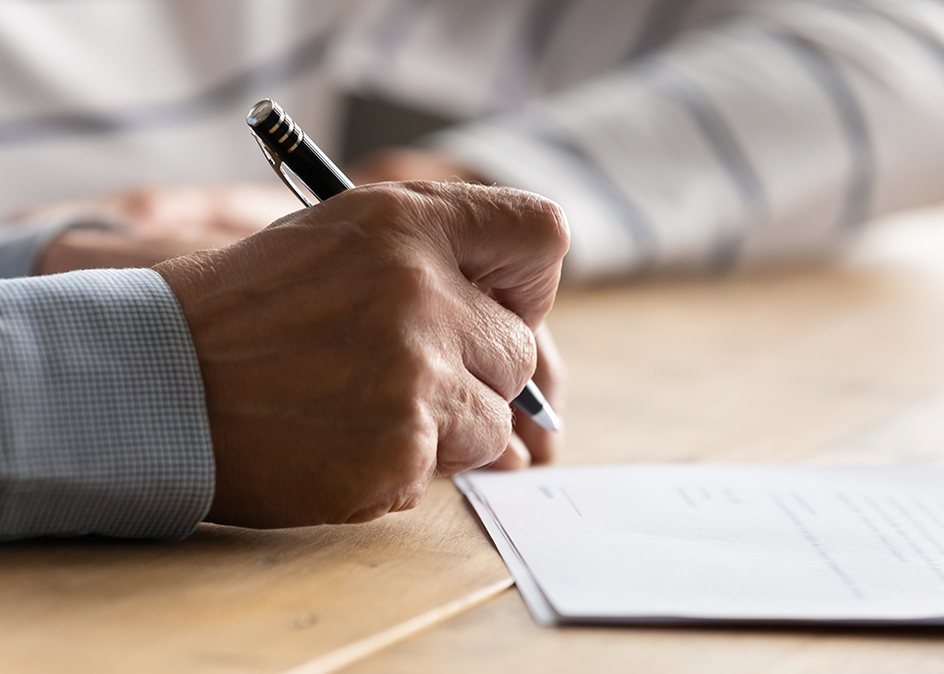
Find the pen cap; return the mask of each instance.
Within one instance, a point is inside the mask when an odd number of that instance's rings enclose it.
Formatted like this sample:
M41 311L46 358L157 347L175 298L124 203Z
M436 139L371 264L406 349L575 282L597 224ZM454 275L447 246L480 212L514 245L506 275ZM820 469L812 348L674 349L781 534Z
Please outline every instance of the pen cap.
M274 149L278 148L288 152L294 152L305 137L304 133L276 102L269 99L265 99L253 106L247 116L247 123L266 144Z
M290 169L318 199L322 201L354 186L347 178L275 101L264 99L253 106L247 116L247 123L258 137L274 155Z

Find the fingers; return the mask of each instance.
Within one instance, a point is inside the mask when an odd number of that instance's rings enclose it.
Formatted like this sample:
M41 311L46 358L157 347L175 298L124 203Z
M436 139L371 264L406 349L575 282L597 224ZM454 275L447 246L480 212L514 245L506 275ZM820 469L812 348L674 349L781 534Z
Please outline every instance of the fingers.
M511 401L538 364L538 380L551 401L560 404L550 360L537 354L532 332L552 303L567 242L566 226L556 206L530 194L459 184L418 183L403 185L374 185L347 191L312 208L297 212L235 245L173 260L156 267L179 299L200 364L219 480L211 514L224 523L275 526L366 520L417 504L432 474L447 475L491 463L514 468L527 462L521 441L541 461L553 453L552 440L518 420L522 437L514 440Z
M472 282L490 289L496 300L521 317L529 327L535 328L541 323L553 304L560 278L561 262L569 247L569 229L563 212L557 204L532 194L513 190L497 190L491 199L486 188L466 185L466 189L474 189L474 198L464 203L466 218L454 234L457 247L457 258L464 275Z
M542 324L535 333L537 348L537 366L533 379L559 417L563 419L566 409L566 384L567 376L566 367L546 324ZM549 431L542 427L520 410L515 410L515 433L527 448L533 463L548 463L560 455L564 446L564 428L557 432Z
M488 383L499 381L504 376L505 385L514 379L515 370L521 382L528 376L529 368L522 369L524 363L530 361L508 355L523 344L536 344L537 368L534 372L534 381L545 395L552 408L560 415L564 413L566 394L566 369L547 326L543 323L533 336L534 340L517 340L513 337L515 320L513 316L506 335L507 343L503 347L497 340L475 339L476 335L471 335L467 345L467 352L487 365L487 371L477 370L469 365L471 358L467 356L466 364L470 372L504 399L509 400L507 393L500 394L502 384ZM504 450L497 459L488 464L490 468L498 470L514 470L528 467L533 463L549 463L562 453L564 443L563 430L555 432L544 428L519 409L513 409L514 434L508 437ZM508 359L504 372L494 366L504 357ZM475 465L469 464L467 468L483 465L481 457L477 455ZM501 437L501 431L496 431L490 437Z
M537 350L534 335L520 318L474 287L470 287L461 295L468 316L467 327L459 335L462 346L464 363L469 372L496 392L507 402L511 402L521 391L534 372L537 360Z
M403 190L410 196L417 209L416 216L429 223L428 232L440 231L442 237L440 243L446 251L451 251L458 269L469 282L491 293L502 305L519 316L530 328L536 328L551 308L560 278L561 262L569 247L569 231L565 216L558 205L534 194L508 188L488 187L464 183L427 183L416 182L372 187ZM421 212L433 202L440 207Z
M489 465L489 468L495 470L519 470L529 467L532 463L532 458L528 448L518 435L512 435L510 439L507 447L498 460Z
M520 392L535 370L538 354L534 335L519 317L467 282L457 296L457 310L464 315L465 328L460 330L458 336L462 352L462 364L470 376L465 389L449 401L449 421L443 429L439 450L439 475L449 475L469 469L490 465L500 469L526 468L532 462L529 452L523 441L511 433L512 412L509 404ZM552 454L555 439L536 435L539 456ZM544 431L528 417L527 422Z
M522 411L514 409L514 427L515 433L501 457L489 467L498 470L513 470L527 467L533 463L538 464L551 462L562 453L564 445L564 429L554 432L543 428ZM533 379L559 417L563 417L566 401L566 368L553 340L549 329L544 323L535 333L538 351L537 366Z
M446 476L491 464L502 454L512 436L512 413L506 400L473 376L468 375L462 385L452 392L444 391L447 397L440 408L440 418L437 475Z

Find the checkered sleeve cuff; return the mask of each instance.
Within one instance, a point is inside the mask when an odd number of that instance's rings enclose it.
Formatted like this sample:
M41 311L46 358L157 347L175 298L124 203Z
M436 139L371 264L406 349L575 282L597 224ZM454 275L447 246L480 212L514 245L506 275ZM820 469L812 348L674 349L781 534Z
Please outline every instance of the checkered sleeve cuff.
M206 514L213 496L214 462L200 369L185 318L175 296L160 276L149 269L83 271L44 277L0 281L0 538L16 538L40 535L78 535L92 533L110 536L171 539L187 536Z

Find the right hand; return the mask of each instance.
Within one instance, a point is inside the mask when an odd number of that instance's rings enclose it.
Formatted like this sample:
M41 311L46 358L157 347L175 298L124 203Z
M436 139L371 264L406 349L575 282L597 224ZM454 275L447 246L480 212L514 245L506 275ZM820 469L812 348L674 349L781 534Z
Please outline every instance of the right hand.
M345 192L317 206L290 215L235 245L172 260L155 266L178 297L191 330L203 377L217 469L216 491L208 520L245 526L277 527L364 521L417 505L432 478L493 463L507 447L513 430L510 403L535 370L536 352L533 333L552 305L569 236L559 207L534 195L508 189L459 184L410 183L373 185Z
M491 182L456 159L436 150L399 147L390 147L372 154L348 168L347 175L357 184L391 181L424 180L446 182L464 181L485 184ZM535 463L548 463L562 452L564 431L548 431L539 425L526 414L516 409L514 415L515 432L510 439L508 448L490 468L502 470L520 469ZM547 326L542 324L535 332L537 344L537 368L533 378L550 405L559 415L563 413L566 402L566 370Z

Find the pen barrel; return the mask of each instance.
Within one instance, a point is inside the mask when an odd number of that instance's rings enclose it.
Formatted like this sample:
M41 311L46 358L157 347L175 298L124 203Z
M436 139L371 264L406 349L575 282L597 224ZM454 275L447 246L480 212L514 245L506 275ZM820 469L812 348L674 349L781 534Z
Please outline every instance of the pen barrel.
M327 156L284 111L278 104L266 98L252 108L246 121L256 134L265 144L305 185L319 200L323 201L354 186Z

